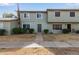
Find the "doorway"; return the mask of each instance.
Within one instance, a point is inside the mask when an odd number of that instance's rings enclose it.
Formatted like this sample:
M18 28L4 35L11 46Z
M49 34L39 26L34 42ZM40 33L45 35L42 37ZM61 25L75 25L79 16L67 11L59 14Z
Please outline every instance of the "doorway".
M72 24L67 24L67 29L69 29L71 33L71 25Z
M41 32L42 26L41 24L37 24L38 33L39 32Z

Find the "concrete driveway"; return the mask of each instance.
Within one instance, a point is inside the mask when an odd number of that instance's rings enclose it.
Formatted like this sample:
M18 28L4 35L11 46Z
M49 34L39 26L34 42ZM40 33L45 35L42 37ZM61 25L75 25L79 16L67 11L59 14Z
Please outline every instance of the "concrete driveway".
M34 41L28 42L0 42L0 48L26 48L39 47L65 47L63 48L67 47L65 48L70 47L79 47L79 42L78 41L74 41L64 42L57 42L53 41L55 42L43 41L42 33L41 35L40 33L36 35L36 39Z

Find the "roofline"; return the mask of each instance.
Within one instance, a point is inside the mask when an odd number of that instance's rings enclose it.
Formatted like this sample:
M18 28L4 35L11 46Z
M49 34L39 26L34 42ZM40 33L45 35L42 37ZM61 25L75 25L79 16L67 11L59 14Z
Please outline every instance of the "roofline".
M50 23L79 23L79 22L47 22Z
M47 11L79 11L79 9L47 9Z
M18 11L22 13L22 12L26 12L35 13L41 12L39 13L46 13L48 11Z
M39 13L37 12L43 13L47 13L47 11L79 11L79 9L48 9L45 11L18 11L22 13L24 12L31 13Z
M19 20L0 20L0 22L12 22L17 21Z

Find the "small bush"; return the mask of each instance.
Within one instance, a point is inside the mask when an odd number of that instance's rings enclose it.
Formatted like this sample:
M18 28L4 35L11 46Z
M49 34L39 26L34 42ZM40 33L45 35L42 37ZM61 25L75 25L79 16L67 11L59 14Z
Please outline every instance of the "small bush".
M29 33L34 33L34 29L29 29Z
M34 33L34 29L29 29L25 28L27 29L17 28L13 28L12 30L12 34L21 34L30 33Z
M50 31L48 29L44 29L44 33L46 34Z
M0 29L0 35L5 35L6 30L4 29Z
M79 34L79 30L78 30L75 32Z
M69 33L71 31L68 29L62 29L62 33Z
M24 33L24 30L21 28L13 28L12 31L13 34L20 34Z
M23 29L23 33L29 33L30 29L26 28L27 29Z

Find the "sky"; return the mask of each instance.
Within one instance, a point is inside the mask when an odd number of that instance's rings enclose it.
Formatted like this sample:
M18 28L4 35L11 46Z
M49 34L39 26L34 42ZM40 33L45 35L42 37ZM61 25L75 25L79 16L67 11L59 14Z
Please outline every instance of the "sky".
M63 8L67 9L65 8L70 9L79 9L79 3L19 3L20 10L25 10L26 11L31 10L29 11L34 10L40 10L53 9L63 9ZM13 3L0 3L0 18L2 14L5 13L12 13L16 14L17 6L17 4Z

